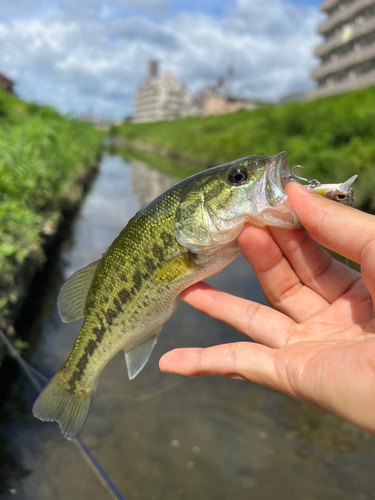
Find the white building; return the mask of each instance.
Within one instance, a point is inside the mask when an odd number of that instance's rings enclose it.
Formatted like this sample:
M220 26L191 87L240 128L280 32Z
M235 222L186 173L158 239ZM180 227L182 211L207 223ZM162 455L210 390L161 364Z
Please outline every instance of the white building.
M134 122L146 122L175 119L179 117L191 114L192 108L191 99L184 86L172 73L168 72L164 73L162 77L158 79L158 62L154 60L150 60L148 67L148 75L144 83L139 86L136 92L135 103L135 111L133 119Z

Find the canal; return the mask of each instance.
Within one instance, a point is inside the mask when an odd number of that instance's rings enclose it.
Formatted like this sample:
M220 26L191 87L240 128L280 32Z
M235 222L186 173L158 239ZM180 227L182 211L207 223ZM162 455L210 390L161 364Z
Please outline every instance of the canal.
M235 330L196 311L181 303L176 313L165 325L149 361L143 371L132 381L128 381L123 353L119 353L103 371L93 405L81 437L127 500L216 500L220 499L253 500L285 499L292 500L371 500L375 498L375 439L331 415L321 413L272 390L249 383L220 378L200 377L189 379L159 372L158 361L167 350L184 346L207 346L245 339ZM30 348L26 357L31 366L49 379L66 359L75 341L81 322L65 324L59 318L56 301L60 286L72 273L100 257L134 213L174 183L176 179L158 170L157 160L146 163L132 157L107 154L103 157L100 172L80 211L71 236L64 244L55 267L49 278L41 309L30 329ZM77 447L62 437L56 424L40 422L32 416L31 410L36 394L26 378L20 373L3 405L7 418L3 420L1 481L8 484L0 496L1 500L16 499L44 500L59 499L104 500L111 497ZM258 282L250 267L242 257L218 275L208 280L214 286L239 296L266 303ZM185 174L182 168L178 172L179 178Z

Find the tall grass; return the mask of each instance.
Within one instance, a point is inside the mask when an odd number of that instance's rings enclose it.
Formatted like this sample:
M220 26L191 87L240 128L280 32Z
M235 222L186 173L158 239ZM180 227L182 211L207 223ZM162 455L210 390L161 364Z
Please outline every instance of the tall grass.
M7 305L18 298L18 292L14 282L14 276L29 255L43 259L41 245L46 235L54 233L63 209L76 202L80 195L78 180L94 165L100 144L100 135L88 125L61 115L49 107L26 103L15 97L0 91L0 314L7 312Z

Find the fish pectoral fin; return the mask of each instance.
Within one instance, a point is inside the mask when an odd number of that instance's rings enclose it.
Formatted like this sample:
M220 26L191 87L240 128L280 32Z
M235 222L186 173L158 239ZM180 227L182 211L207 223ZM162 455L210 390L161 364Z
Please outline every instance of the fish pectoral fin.
M129 379L131 380L135 378L139 372L143 369L147 362L157 341L159 333L161 329L160 328L143 342L139 344L133 348L125 352L125 357L128 373Z
M99 259L73 274L63 285L58 296L58 310L63 321L68 323L79 319L84 316L84 310L88 293L93 281L95 273L101 259Z

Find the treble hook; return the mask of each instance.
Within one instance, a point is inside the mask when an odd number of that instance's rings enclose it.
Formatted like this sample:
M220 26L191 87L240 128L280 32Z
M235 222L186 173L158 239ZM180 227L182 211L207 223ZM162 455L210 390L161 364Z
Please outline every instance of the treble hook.
M309 187L318 187L322 184L316 179L314 179L310 180L299 176L294 173L295 168L302 168L304 167L300 165L295 165L292 169L292 171L291 175L287 178L290 180L300 180L308 183L309 185Z

